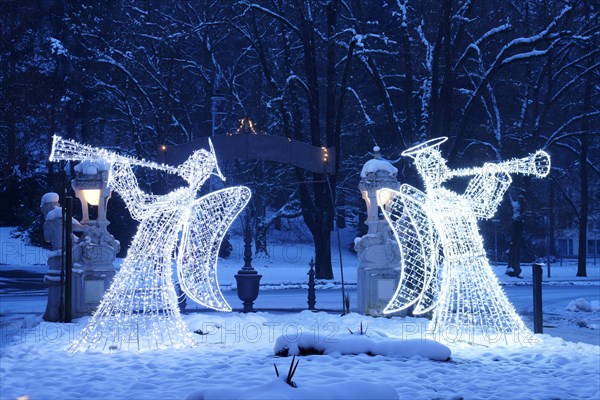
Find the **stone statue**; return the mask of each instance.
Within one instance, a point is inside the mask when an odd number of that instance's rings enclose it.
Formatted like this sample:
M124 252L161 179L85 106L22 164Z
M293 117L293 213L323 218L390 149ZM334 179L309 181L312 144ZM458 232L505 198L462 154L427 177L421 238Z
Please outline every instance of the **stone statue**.
M61 272L63 240L63 228L62 209L59 202L59 194L50 192L43 195L41 200L40 209L45 219L43 227L44 238L51 246L51 250L48 254L48 262L49 271L44 277L44 281L49 288L48 302L44 317L45 321L55 322L59 321L59 311L61 292ZM75 262L81 259L82 251L81 246L77 245L78 238L71 233L73 240L73 260ZM72 220L73 231L84 232L90 227L81 224L75 219Z

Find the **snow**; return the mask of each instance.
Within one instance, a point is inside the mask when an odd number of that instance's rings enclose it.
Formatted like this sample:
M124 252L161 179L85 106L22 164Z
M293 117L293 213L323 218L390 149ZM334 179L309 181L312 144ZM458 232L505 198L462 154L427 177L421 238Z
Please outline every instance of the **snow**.
M397 168L393 166L390 162L382 159L371 159L364 164L360 174L361 178L366 178L368 173L373 173L378 171L382 171L386 172L391 176L395 176L398 172Z
M231 399L321 399L326 392L327 399L348 399L352 398L368 400L371 399L375 400L400 399L394 387L388 384L374 383L359 381L354 380L336 384L332 384L306 388L295 388L287 384L282 376L266 384L254 387L241 389L231 389L227 387L201 391L194 393L187 398L188 400Z
M186 350L165 350L157 352L104 354L100 353L67 354L65 348L82 327L87 318L76 320L74 324L40 323L36 326L15 331L19 339L3 350L0 368L3 399L27 395L31 398L127 398L138 399L207 398L349 398L341 390L365 385L382 386L391 385L401 398L598 398L599 347L586 344L573 343L543 334L543 343L529 348L504 348L460 347L452 348L452 359L447 362L431 361L420 357L404 358L391 355L343 355L338 352L301 357L294 379L298 387L298 393L273 382L275 375L273 363L278 365L280 373L284 374L291 359L273 357L274 338L283 332L312 336L317 329L334 329L341 332L348 327L357 328L360 321L390 336L395 335L413 338L403 326L407 323L417 323L417 319L375 318L354 314L343 316L305 311L298 313L269 313L243 314L207 313L187 315L185 319L191 330L206 328L207 335L194 335L199 346ZM3 335L13 334L13 328L3 330Z
M450 361L434 361L421 356L408 357L381 350L379 354L343 354L346 350L366 350L375 343L416 343L427 348L423 330L428 321L423 318L374 318L352 313L343 317L338 310L340 279L321 282L317 291L317 308L334 311L297 311L306 307L306 291L294 288L306 287L308 266L314 251L306 238L282 235L269 243L270 257L252 261L262 277L261 293L254 305L260 312L250 314L214 312L199 308L188 300L189 313L183 317L190 330L204 333L194 335L197 346L184 350L171 349L155 352L106 354L97 352L70 354L64 350L88 321L88 317L77 319L71 324L50 323L40 320L46 304L45 290L36 289L9 289L9 284L23 282L25 278L11 278L10 273L43 273L47 271L46 250L23 244L22 239L10 236L11 228L0 229L0 397L8 399L26 395L31 399L75 398L96 399L122 399L333 398L409 398L413 399L450 398L559 398L598 399L600 395L600 314L594 310L600 299L600 266L588 261L588 278L575 278L576 260L552 263L550 279L545 267L543 293L545 334L535 336L539 343L530 347L477 347L450 345ZM281 375L286 375L292 358L274 357L276 339L285 335L288 339L313 340L316 334L319 339L337 338L343 351L330 349L326 354L302 356L293 380L298 388L293 388L276 378L273 364L277 365ZM528 326L532 328L531 269L523 265L522 280L505 276L506 264L493 267L508 296ZM233 255L228 259L219 261L218 278L225 295L233 307L241 307L234 291L236 273L243 264L242 236L232 230ZM343 249L344 273L348 291L355 297L357 256ZM337 246L333 246L334 274L339 275ZM352 240L352 234L342 231L343 244ZM367 335L357 335L362 323ZM356 349L347 340L355 340Z
M549 49L544 49L546 50L533 50L529 52L524 53L520 53L510 57L505 58L502 62L503 66L504 65L517 60L521 60L529 58L536 57L545 56L547 53Z
M81 173L85 175L96 175L100 171L108 171L110 168L110 164L104 160L86 160L82 161L75 165L74 170Z
M49 275L45 276L45 278L46 281L60 282L62 278L60 276L56 276Z
M327 354L356 355L360 354L394 356L402 358L421 357L438 361L446 361L450 359L451 350L446 346L430 339L400 339L377 335L353 333L349 335L346 331L341 335L327 335L323 336L316 332L312 335L304 335L300 337L285 334L277 338L274 349L274 355L286 354L291 355L300 355L302 350L311 349Z
M43 195L41 201L41 206L47 203L59 203L59 196L58 194L53 192L50 192Z
M589 302L585 298L580 298L575 300L570 301L569 305L565 309L566 311L581 312L600 312L600 302L596 300Z
M10 227L0 227L0 271L11 269L16 269L35 272L41 272L45 273L47 269L48 250L43 248L26 244L21 237L13 236L16 232L14 228Z
M63 44L59 39L51 37L49 37L48 40L50 43L51 50L52 54L59 55L67 55L67 52L68 53Z
M48 212L47 216L46 214L46 219L47 221L51 221L57 219L62 219L62 208L60 207L55 207L55 208Z

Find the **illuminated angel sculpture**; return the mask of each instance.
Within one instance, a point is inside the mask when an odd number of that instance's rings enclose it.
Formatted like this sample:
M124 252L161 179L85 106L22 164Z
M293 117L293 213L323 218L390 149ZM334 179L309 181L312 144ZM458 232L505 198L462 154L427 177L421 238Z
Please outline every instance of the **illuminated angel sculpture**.
M223 179L211 143L211 151L201 150L195 152L177 168L134 159L55 137L50 160L102 159L110 163L108 186L120 194L134 219L140 221L139 227L120 269L97 309L78 338L71 344L70 351L93 350L111 351L122 350L152 350L167 347L183 347L195 345L191 333L180 316L178 300L172 279L172 255L177 250L177 269L181 288L188 297L200 304L216 310L231 311L220 290L215 272L220 244L229 226L250 199L250 189L241 186L222 189L197 198L198 191L214 171ZM165 195L149 195L140 190L131 165L139 165L175 173L190 184Z
M542 150L524 159L516 159L498 164L487 163L481 168L450 170L437 147L448 139L440 136L405 151L401 154L412 158L425 184L426 194L407 184L402 185L399 191L384 189L378 192L383 214L391 226L401 251L402 267L398 288L383 313L387 314L411 308L414 316L434 311L427 330L437 340L448 342L464 342L489 346L500 344L527 344L531 335L500 286L489 264L477 225L477 219L490 219L494 214L512 180L509 174L514 173L545 177L550 171L550 157ZM473 176L462 196L441 186L452 177Z

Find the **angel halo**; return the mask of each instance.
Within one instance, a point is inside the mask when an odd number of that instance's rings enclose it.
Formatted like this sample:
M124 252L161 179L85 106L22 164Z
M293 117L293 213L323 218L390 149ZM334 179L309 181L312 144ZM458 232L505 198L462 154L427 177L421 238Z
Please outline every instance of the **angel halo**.
M511 160L498 164L486 164L481 168L450 170L437 147L448 139L442 137L430 140L407 150L401 154L412 158L425 184L425 193L405 183L398 191L383 189L378 192L384 216L390 225L401 251L402 265L399 283L395 293L383 312L387 314L412 308L413 315L422 315L433 310L433 316L426 330L437 340L448 343L460 342L489 346L514 344L529 345L535 340L507 298L489 264L477 225L477 219L492 218L512 180L509 173L529 174L544 178L550 171L549 155L541 150L525 158ZM458 176L473 176L462 195L440 186L447 180Z
M197 198L197 192L216 169L217 177L224 178L217 165L217 161L211 142L211 151L198 150L177 168L150 163L118 155L114 153L55 137L50 161L62 160L103 159L110 164L109 187L119 193L133 217L140 222L125 259L99 306L78 337L68 349L72 352L90 350L110 351L127 350L141 351L162 349L168 347L187 347L196 345L192 335L182 318L178 306L178 299L172 278L172 256L177 251L177 271L182 289L186 295L201 305L221 311L231 311L219 288L216 271L219 248L229 226L249 201L251 194L249 188L241 186L222 189ZM131 165L140 165L179 174L189 184L164 195L150 195L141 191Z

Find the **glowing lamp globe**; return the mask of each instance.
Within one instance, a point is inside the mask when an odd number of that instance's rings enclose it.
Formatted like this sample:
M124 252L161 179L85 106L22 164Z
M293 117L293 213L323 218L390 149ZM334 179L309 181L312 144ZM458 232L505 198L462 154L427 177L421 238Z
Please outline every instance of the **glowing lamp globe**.
M88 205L98 207L97 223L99 227L105 227L109 224L106 218L107 206L108 201L111 196L111 191L107 185L109 164L102 160L84 160L74 167L76 175L71 184L76 196L80 200L82 207L82 222L90 222L89 209Z
M97 206L101 203L100 202L101 189L85 189L81 190L82 193L84 198L88 204L93 206Z

